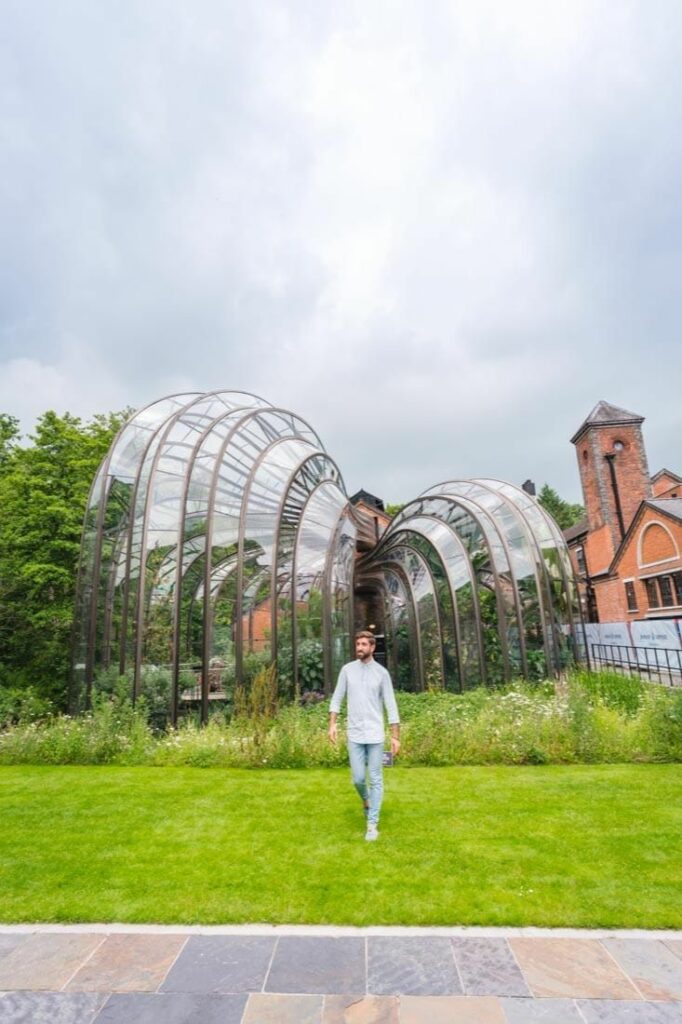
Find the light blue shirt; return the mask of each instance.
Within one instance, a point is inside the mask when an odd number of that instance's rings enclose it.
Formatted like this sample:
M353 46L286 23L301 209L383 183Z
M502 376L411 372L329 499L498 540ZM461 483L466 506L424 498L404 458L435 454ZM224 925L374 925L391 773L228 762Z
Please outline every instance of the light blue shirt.
M345 696L347 700L347 736L349 740L359 743L384 743L384 707L388 715L389 724L398 724L400 720L390 675L386 669L372 658L365 663L358 659L347 664L341 669L330 706L330 712L339 713Z

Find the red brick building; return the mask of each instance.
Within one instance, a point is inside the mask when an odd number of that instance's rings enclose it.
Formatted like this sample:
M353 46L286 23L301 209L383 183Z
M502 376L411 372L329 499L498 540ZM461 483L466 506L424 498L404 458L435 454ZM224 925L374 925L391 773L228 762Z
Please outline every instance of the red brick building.
M586 620L596 622L621 622L656 618L682 616L682 477L664 468L650 477L642 432L643 417L603 402L598 403L571 439L576 448L586 512L585 519L565 533L579 582Z

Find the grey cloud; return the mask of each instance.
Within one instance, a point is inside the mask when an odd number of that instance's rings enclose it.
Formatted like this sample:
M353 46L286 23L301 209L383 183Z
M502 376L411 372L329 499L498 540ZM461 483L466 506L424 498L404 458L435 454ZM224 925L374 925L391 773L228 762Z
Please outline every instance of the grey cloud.
M491 475L551 482L571 499L579 496L570 435L599 397L645 413L651 467L679 465L679 308L682 148L679 138L682 14L675 3L595 5L479 4L221 4L172 2L142 5L9 5L0 52L0 227L8 256L0 268L0 406L28 421L51 403L82 413L150 401L166 388L226 386L251 390L300 412L316 426L352 489L363 486L398 501L447 476Z

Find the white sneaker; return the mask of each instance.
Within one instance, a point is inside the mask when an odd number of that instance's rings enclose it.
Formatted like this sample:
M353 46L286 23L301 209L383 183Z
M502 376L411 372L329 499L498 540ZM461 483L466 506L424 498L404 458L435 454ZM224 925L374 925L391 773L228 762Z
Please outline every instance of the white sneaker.
M366 841L374 841L378 839L379 834L378 829L376 825L372 823L368 823L365 838Z

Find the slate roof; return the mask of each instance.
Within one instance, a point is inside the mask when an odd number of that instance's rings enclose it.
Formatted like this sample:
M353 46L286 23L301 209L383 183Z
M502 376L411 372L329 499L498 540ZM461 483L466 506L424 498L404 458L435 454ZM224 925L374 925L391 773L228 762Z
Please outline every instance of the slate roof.
M651 477L651 481L652 483L656 481L663 476L667 476L673 479L674 481L682 483L682 477L671 471L667 469L663 468Z
M682 498L662 498L660 499L647 499L646 504L653 507L662 512L682 522Z
M571 439L571 443L575 443L587 427L592 426L628 424L640 424L644 421L644 417L613 405L603 400L598 402L578 429Z
M380 511L384 512L384 504L383 500L361 488L349 500L351 504L355 505L361 502L370 507L375 508Z
M588 532L588 519L585 517L571 527L563 531L563 535L567 543Z

